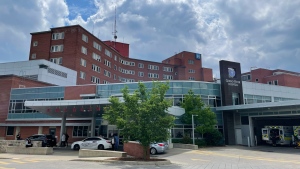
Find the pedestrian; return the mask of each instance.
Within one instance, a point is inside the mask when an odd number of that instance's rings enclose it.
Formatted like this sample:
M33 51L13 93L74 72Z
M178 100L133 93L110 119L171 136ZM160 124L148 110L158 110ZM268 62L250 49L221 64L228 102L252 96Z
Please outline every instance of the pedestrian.
M66 132L65 137L65 142L67 148L68 146L68 142L69 136Z
M61 147L65 147L65 141L66 137L64 133L63 133L61 137Z
M279 137L276 131L272 130L270 134L272 142L272 145L275 147L277 143L277 140Z
M19 132L16 137L17 140L21 140L21 136L20 132Z
M115 139L116 138L112 137L111 142L112 146L112 150L116 149L114 148L115 146Z
M115 143L114 146L114 150L117 151L118 151L119 143L119 136L118 138L117 134L115 134L114 139Z
M28 147L32 147L33 146L30 138L26 138L25 148L26 147L27 148Z

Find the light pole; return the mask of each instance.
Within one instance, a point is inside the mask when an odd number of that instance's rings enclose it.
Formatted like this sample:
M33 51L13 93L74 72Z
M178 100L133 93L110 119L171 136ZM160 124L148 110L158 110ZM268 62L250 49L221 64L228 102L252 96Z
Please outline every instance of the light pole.
M192 130L193 142L193 146L195 144L194 133L194 116L199 116L197 115L192 115Z

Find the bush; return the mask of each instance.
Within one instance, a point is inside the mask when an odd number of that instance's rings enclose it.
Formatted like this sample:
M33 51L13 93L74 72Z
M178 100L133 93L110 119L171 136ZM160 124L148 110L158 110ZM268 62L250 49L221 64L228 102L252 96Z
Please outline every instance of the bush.
M199 149L201 147L206 147L207 145L206 141L203 139L197 139L199 140L195 140L195 144L198 145Z
M220 145L222 138L222 134L217 130L215 129L213 129L211 130L204 135L205 140L207 144L207 145L214 146Z
M192 140L189 136L185 135L182 139L182 143L185 144L192 144Z
M172 139L172 143L182 143L182 139Z

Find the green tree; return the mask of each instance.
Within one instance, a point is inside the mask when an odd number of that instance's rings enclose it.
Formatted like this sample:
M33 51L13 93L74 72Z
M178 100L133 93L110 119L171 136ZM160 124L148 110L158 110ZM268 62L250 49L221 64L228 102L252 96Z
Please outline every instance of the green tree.
M203 139L203 135L212 129L213 129L217 122L215 112L211 111L210 107L204 104L204 103L199 95L195 95L193 91L189 89L188 94L184 95L184 99L181 105L181 107L185 109L185 114L182 115L181 119L183 123L187 124L191 124L192 122L192 115L197 115L194 118L195 123L197 127L196 127L195 131L202 134Z
M143 83L138 83L138 89L133 92L135 93L130 94L127 86L122 90L123 96L123 102L120 101L119 98L114 97L110 97L109 101L111 104L105 108L104 119L108 120L110 124L115 124L119 129L123 129L122 132L124 141L127 141L131 139L138 139L143 147L144 153L144 159L149 158L149 149L150 143L157 141L163 141L167 140L170 136L169 130L174 124L175 118L167 113L167 109L171 106L171 102L165 99L165 94L169 88L169 84L165 83L153 82L152 89L148 90Z

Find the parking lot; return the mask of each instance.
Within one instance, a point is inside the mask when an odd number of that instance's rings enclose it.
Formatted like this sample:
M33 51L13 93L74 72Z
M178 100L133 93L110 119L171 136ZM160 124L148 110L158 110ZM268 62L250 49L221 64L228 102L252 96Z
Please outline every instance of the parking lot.
M74 151L68 148L54 148L54 155L30 155L4 154L6 153L0 154L0 169L36 168L38 166L44 166L41 168L48 169L57 168L58 166L61 168L80 168L84 167L86 169L104 167L109 169L118 168L118 169L123 168L168 168L182 169L199 168L207 169L216 168L240 168L281 169L299 168L300 162L300 149L296 149L289 147L276 147L266 146L250 147L250 148L242 146L226 146L222 147L201 148L198 150L176 149L171 149L166 153L152 156L152 157L169 159L172 163L172 165L160 166L143 166L125 165L94 162L87 162L71 161L78 158L78 151Z

